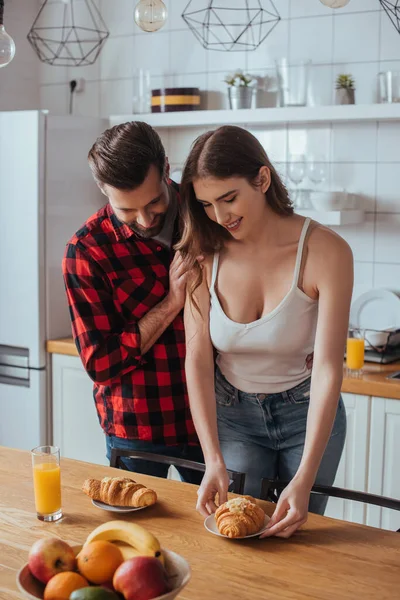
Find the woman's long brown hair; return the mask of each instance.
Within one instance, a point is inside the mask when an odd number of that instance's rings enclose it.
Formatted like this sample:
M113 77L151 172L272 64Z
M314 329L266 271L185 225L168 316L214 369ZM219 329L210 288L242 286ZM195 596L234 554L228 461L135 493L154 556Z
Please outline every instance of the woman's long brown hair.
M190 261L195 273L189 288L189 295L193 304L197 307L193 294L202 281L202 271L196 259L199 255L212 255L220 250L231 236L226 229L210 219L206 214L202 205L197 201L193 186L193 180L209 177L224 179L239 177L246 179L250 185L257 186L259 171L262 166L266 166L270 169L271 183L265 195L270 208L279 215L286 216L293 214L293 206L284 185L259 141L247 130L234 126L223 126L215 130L204 133L195 140L185 164L180 185L181 204L181 213L183 224L182 238L176 247Z

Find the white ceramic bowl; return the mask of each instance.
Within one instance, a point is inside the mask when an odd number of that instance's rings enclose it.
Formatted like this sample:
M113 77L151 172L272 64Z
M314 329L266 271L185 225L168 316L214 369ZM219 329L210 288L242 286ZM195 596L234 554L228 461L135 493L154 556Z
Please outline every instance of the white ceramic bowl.
M330 191L324 192L312 192L310 195L310 200L313 207L316 210L322 211L335 210L346 208L347 200L347 194L342 192L334 192Z
M372 346L377 347L383 346L387 343L389 332L381 331L375 331L365 330L365 345L367 348Z
M191 577L191 573L189 564L183 557L172 551L162 549L165 560L165 567L168 575L168 579L171 587L171 591L153 600L173 600L182 590L188 583ZM17 575L17 584L18 588L24 597L30 600L43 600L44 585L37 580L30 572L28 564L25 564L20 570ZM82 546L73 546L76 556L81 549Z

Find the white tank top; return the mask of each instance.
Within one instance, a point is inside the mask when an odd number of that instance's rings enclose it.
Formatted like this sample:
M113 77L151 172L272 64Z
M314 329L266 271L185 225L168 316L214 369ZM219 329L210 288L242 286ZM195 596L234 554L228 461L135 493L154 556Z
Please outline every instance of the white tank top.
M309 298L298 286L305 237L311 220L307 218L304 223L299 241L292 285L288 293L273 311L259 319L247 324L241 324L230 319L223 310L218 298L215 287L218 272L219 254L214 255L210 293L211 298L210 315L210 333L212 342L218 353L217 363L222 373L228 381L239 390L249 393L278 393L292 388L309 377L310 373L306 366L306 358L314 349L318 310L318 301Z

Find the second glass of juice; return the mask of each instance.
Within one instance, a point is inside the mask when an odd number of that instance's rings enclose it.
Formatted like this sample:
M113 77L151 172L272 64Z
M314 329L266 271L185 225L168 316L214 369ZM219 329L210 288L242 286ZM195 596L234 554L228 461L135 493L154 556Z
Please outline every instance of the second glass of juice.
M37 516L39 520L50 522L59 520L62 516L61 497L60 451L58 447L52 446L40 446L35 448L31 451L33 472L34 491Z
M346 364L348 375L357 377L361 375L364 364L365 343L364 338L364 330L353 328L349 329L346 347Z

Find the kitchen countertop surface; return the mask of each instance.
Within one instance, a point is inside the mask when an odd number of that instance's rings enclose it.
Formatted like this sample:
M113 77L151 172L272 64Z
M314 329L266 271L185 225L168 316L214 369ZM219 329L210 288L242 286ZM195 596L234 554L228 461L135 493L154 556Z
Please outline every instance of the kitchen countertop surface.
M342 392L370 396L374 396L400 400L400 380L390 380L386 378L391 372L400 371L400 361L387 365L382 365L374 363L366 363L364 369L363 375L359 378L353 378L347 377L345 371L342 388ZM78 352L72 338L63 338L65 339L49 340L47 343L47 351L50 353L78 356Z
M400 587L400 534L392 532L310 514L307 523L289 541L281 538L234 540L222 539L208 532L203 525L203 518L196 512L197 486L176 481L132 474L133 478L155 490L159 501L147 510L117 516L121 520L135 522L147 528L159 539L162 546L178 553L188 560L193 574L188 585L179 595L179 600L215 600L221 598L248 600L305 600L309 599L328 600L394 600L398 595ZM121 470L68 459L61 459L63 518L57 523L43 523L36 518L33 496L32 470L30 453L0 447L0 600L23 600L23 596L17 591L16 579L17 572L27 560L29 549L35 540L56 536L72 544L82 544L90 532L100 524L115 518L115 514L96 508L81 490L84 479L121 476ZM272 504L259 501L262 507L269 516L275 508Z

